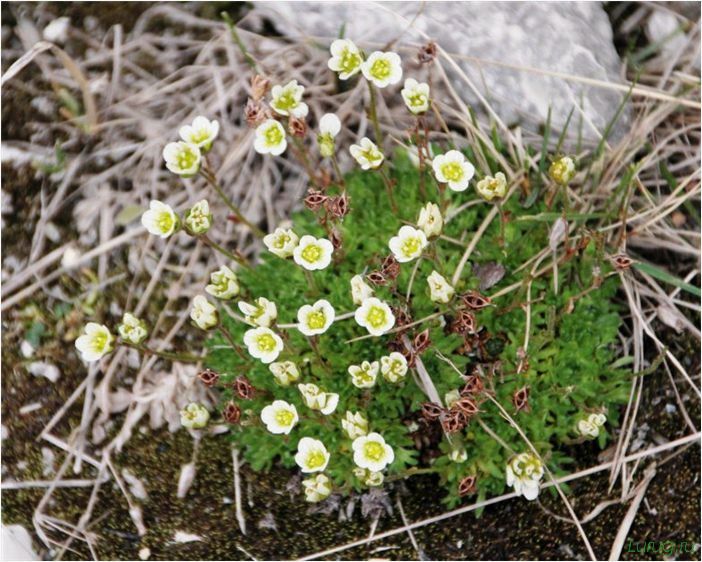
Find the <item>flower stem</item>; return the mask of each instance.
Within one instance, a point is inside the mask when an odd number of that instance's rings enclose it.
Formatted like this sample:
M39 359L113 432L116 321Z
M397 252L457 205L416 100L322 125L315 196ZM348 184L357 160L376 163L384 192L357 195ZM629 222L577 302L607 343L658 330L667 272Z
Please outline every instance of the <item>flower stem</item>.
M306 269L305 268L304 273L309 285L312 290L314 295L318 295L320 292L319 288L313 275L311 271L310 271Z
M196 363L202 360L204 358L190 354L177 353L159 350L155 350L144 345L134 345L123 342L122 345L135 349L145 354L157 356L167 360L191 363Z
M382 166L378 170L385 184L388 196L393 213L397 214L398 210L396 202L394 198L392 182Z
M373 124L376 142L382 153L383 138L377 114L377 95L374 86L371 81L368 81L370 96L370 102L369 115Z
M220 323L217 327L219 331L227 341L237 354L245 360L249 359L247 355L243 351L241 347L234 339L230 332Z
M294 147L295 154L302 164L312 184L316 186L318 185L318 181L311 164L307 148L302 140L292 134L291 137Z
M200 239L206 244L210 246L223 255L228 258L247 268L251 268L251 266L247 260L241 256L228 251L220 245L215 242L205 234L200 235Z
M334 153L331 157L332 165L335 172L338 178L339 184L342 188L346 185L345 184L342 173L338 164L338 161L335 154Z

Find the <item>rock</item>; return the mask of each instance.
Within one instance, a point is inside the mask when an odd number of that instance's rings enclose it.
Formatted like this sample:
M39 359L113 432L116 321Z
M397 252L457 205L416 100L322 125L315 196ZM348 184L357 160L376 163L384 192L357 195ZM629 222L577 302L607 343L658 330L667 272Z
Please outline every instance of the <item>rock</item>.
M576 102L583 107L583 117L575 108L569 129L571 138L576 139L581 120L584 140L594 143L617 111L624 94L613 89L598 87L513 67L528 67L620 84L619 72L622 64L614 48L610 23L600 3L580 2L478 2L474 3L448 2L304 2L259 3L260 10L278 12L274 20L281 32L291 35L302 33L331 42L345 25L345 36L363 46L364 42L386 43L399 37L400 43L425 44L426 40L417 30L422 31L452 55L474 57L485 61L480 67L475 61L455 58L461 69L507 125L519 123L525 128L534 131L544 124L550 107L552 126L560 132ZM484 109L465 81L444 62L456 88L479 112ZM626 108L609 137L615 141L627 131L630 120L630 108ZM405 76L417 75L416 57L404 55Z
M42 376L54 383L57 381L61 374L58 368L54 365L50 363L44 362L34 362L29 365L27 369L29 373L35 376Z
M2 525L2 561L9 561L32 560L42 560L34 550L31 538L27 530L23 527L19 525Z

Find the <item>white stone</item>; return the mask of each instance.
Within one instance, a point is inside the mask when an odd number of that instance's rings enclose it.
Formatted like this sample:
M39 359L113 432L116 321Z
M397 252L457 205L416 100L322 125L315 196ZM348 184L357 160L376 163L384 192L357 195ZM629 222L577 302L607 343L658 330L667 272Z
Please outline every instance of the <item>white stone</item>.
M26 529L19 525L2 525L2 561L42 560L34 550L32 543L31 537Z

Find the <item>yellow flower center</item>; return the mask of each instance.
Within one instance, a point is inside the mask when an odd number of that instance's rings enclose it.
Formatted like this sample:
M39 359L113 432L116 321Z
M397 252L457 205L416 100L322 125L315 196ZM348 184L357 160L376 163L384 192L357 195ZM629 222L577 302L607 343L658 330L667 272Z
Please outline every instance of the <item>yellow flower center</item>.
M312 469L319 468L323 466L325 462L325 457L324 453L320 450L309 452L306 460L307 468Z
M403 255L408 257L416 255L421 249L421 245L420 240L416 237L404 239L401 249Z
M301 255L303 259L307 262L312 263L318 261L322 254L322 250L319 246L311 244L307 246L302 250Z
M382 308L378 306L372 306L369 310L367 314L367 320L370 325L374 328L379 328L385 325L387 321L387 316L386 311Z
M383 459L385 455L385 447L381 444L377 442L373 441L365 442L364 449L363 448L365 457L375 462L379 461Z
M353 375L358 383L370 383L374 381L373 375L367 370L362 370Z
M367 160L372 163L381 159L383 155L379 151L374 148L370 148L366 150L362 150L361 155Z
M292 424L294 418L294 414L289 410L285 410L281 409L275 413L275 419L277 423L281 426L287 427Z
M391 72L391 66L389 62L385 59L379 57L372 65L370 70L370 74L375 78L379 80L383 80L388 78Z
M183 148L179 151L177 158L178 167L182 169L188 169L194 166L197 160L197 154L189 147Z
M274 246L278 249L283 249L285 246L290 240L290 236L286 234L280 234L274 241Z
M409 95L408 98L409 105L416 108L418 107L422 107L426 104L427 100L426 96L420 92L416 92Z
M340 67L343 72L347 73L351 72L357 68L361 63L361 58L359 54L354 52L347 48L345 49L340 58Z
M321 329L325 326L326 320L324 312L320 310L314 311L308 314L307 319L307 324L310 329Z
M463 176L463 168L459 163L455 162L450 162L443 165L441 169L443 176L449 181L459 181Z
M194 132L191 135L191 142L196 143L194 144L199 144L208 140L210 135L209 136L209 132L206 128L202 128Z
M390 372L396 375L400 375L403 365L400 361L396 360L393 360L390 365Z
M281 110L289 110L293 109L298 106L298 102L295 98L293 88L289 88L291 89L284 90L282 94L277 98L275 99L274 104L275 107Z
M157 225L160 231L165 233L170 231L173 227L174 222L173 217L170 213L166 212L162 212L158 217L157 221Z
M102 333L98 333L93 336L92 341L92 345L95 350L100 351L106 347L108 339L106 334Z
M270 147L278 146L284 139L284 134L277 122L271 125L264 133L265 141L267 146Z
M274 351L276 344L275 340L271 334L266 334L258 335L256 342L258 347L261 351L268 352Z

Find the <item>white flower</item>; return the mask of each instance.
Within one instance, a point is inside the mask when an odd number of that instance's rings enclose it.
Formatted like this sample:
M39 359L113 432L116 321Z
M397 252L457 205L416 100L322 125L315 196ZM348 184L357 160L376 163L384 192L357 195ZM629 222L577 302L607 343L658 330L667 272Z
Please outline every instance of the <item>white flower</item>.
M180 128L179 133L181 139L187 143L196 145L200 148L202 152L206 152L210 149L213 142L218 135L219 129L219 123L215 120L210 121L205 116L198 116L193 121L191 125L185 125Z
M473 165L467 161L464 155L460 152L456 150L451 150L444 154L436 156L432 161L432 166L436 180L442 183L447 183L449 188L454 191L459 192L465 191L471 178L473 177L475 170Z
M449 458L454 462L459 463L464 463L467 459L467 451L463 448L453 448L449 454Z
M299 331L306 336L311 336L324 333L331 325L335 318L335 311L331 304L326 300L320 299L312 305L304 305L299 309L297 314Z
M409 78L405 80L404 87L401 91L401 94L404 101L409 110L414 114L420 114L426 112L429 108L430 89L428 83L418 83L415 79Z
M179 228L179 218L170 206L157 200L151 200L149 210L143 213L141 220L142 224L150 234L166 238L173 234Z
M84 334L77 338L75 342L75 347L79 352L83 361L90 362L97 361L107 354L111 352L113 348L114 337L106 326L93 322L89 322L85 327Z
M274 362L269 365L269 369L278 383L282 386L288 386L299 379L300 373L296 365L291 361L284 361L282 362Z
M533 500L538 496L539 490L539 483L543 475L543 467L541 462L537 457L530 453L522 453L513 457L508 463L506 469L506 479L507 485L513 487L516 495L522 495L528 500Z
M190 315L191 318L197 327L203 330L207 330L216 326L219 322L218 313L216 307L207 301L205 297L201 295L197 295L193 300Z
M350 439L355 439L368 433L368 419L360 412L353 413L350 411L346 411L344 420L343 418L341 424L343 429Z
M245 316L245 321L249 324L254 326L269 327L277 320L277 307L273 302L263 297L258 297L252 304L242 301L238 302L238 308Z
M302 396L305 403L310 409L319 411L325 415L329 415L334 412L338 404L339 396L337 393L330 393L322 391L317 385L310 383L306 384L299 384L298 388Z
M424 232L413 227L406 225L401 227L397 235L391 238L389 242L389 247L398 262L403 263L408 262L421 256L423 249L428 245L428 241Z
M306 479L301 482L304 489L305 497L306 501L312 503L317 503L327 498L331 493L332 489L330 480L325 474L317 474L312 478Z
M358 145L354 144L349 149L350 153L363 170L376 169L382 164L384 157L378 146L367 137L363 137Z
M371 335L375 336L379 336L392 329L395 323L395 317L390 307L385 303L375 297L371 297L364 300L361 305L355 312L354 317L356 322L361 326L366 328Z
M331 262L333 251L333 245L329 240L322 238L318 239L309 235L303 235L299 243L295 248L293 252L293 259L299 265L308 270L320 270L326 268Z
M272 98L270 106L276 113L286 116L292 116L301 119L305 118L308 113L308 106L301 100L305 89L304 86L298 84L296 80L292 80L283 86L277 85L273 86L271 93Z
M276 360L284 346L281 338L274 332L270 329L265 327L259 327L245 332L244 337L244 342L248 349L249 354L253 357L261 360L263 363L268 364Z
M357 305L362 305L363 301L373 296L374 292L372 288L364 282L362 275L355 275L351 280L351 289L353 302Z
M254 149L260 154L271 154L275 156L282 154L287 149L287 143L285 130L281 123L273 119L268 119L255 129L255 134Z
M371 487L376 487L381 485L384 481L384 474L381 472L374 472L364 468L357 467L353 469L353 474L357 477L362 484Z
M341 130L341 123L339 119L335 114L327 113L320 119L319 126L320 132L317 137L317 141L320 149L320 154L324 157L332 157L335 152L335 138Z
M495 198L502 198L506 195L507 187L506 178L503 172L497 172L494 177L487 176L476 183L476 190L480 196L489 201Z
M385 441L381 435L377 433L372 433L356 438L353 442L352 447L354 454L354 462L359 467L367 469L373 472L379 472L385 469L386 466L394 461L394 451Z
M139 345L148 337L148 330L144 322L129 312L125 312L123 316L122 321L117 328L118 333L122 340L134 345Z
M572 159L567 156L565 156L553 162L549 168L549 175L553 180L562 185L566 185L575 175L575 165Z
M578 433L585 437L596 438L599 436L600 429L606 422L606 416L600 413L592 413L585 419L579 421L577 427Z
M453 297L455 293L454 289L443 276L434 270L428 277L427 281L430 291L430 298L433 302L444 303L448 303Z
M329 461L330 455L323 443L319 440L307 437L303 437L298 443L298 449L295 458L295 462L301 469L303 473L311 473L324 471Z
M330 49L331 57L328 61L328 68L339 73L339 80L346 80L360 71L363 59L359 49L352 41L343 39L338 39L332 42Z
M282 258L286 258L292 256L293 252L299 241L298 236L290 229L277 228L274 232L264 236L263 241L268 250L274 254Z
M379 88L383 88L389 85L398 83L402 77L402 67L401 60L398 54L393 52L388 52L374 51L361 66L361 70L365 78Z
M428 238L439 236L441 234L443 226L443 218L439 206L429 201L420 211L420 212L417 224Z
M299 419L297 411L294 405L282 400L275 400L273 403L263 408L261 412L261 419L266 426L269 432L276 434L289 434L293 428L298 422Z
M379 371L379 365L378 361L369 362L365 361L358 365L352 365L348 367L348 371L352 379L352 384L358 388L369 388L375 385L377 376Z
M166 163L166 167L172 172L183 177L193 177L199 170L202 157L200 148L195 144L187 142L171 142L166 145L163 150L163 157Z
M392 353L381 358L381 372L383 376L388 382L395 383L404 378L408 370L407 359L400 352L392 352Z
M210 417L209 411L202 405L197 403L189 403L184 409L180 411L181 423L182 426L190 429L200 429L206 426Z
M207 293L219 299L228 300L238 295L240 291L240 288L237 277L233 270L223 264L219 269L210 274L210 284L206 285L205 290Z
M210 212L208 201L202 199L186 212L183 222L184 226L188 233L195 236L205 234L212 227L212 215Z

